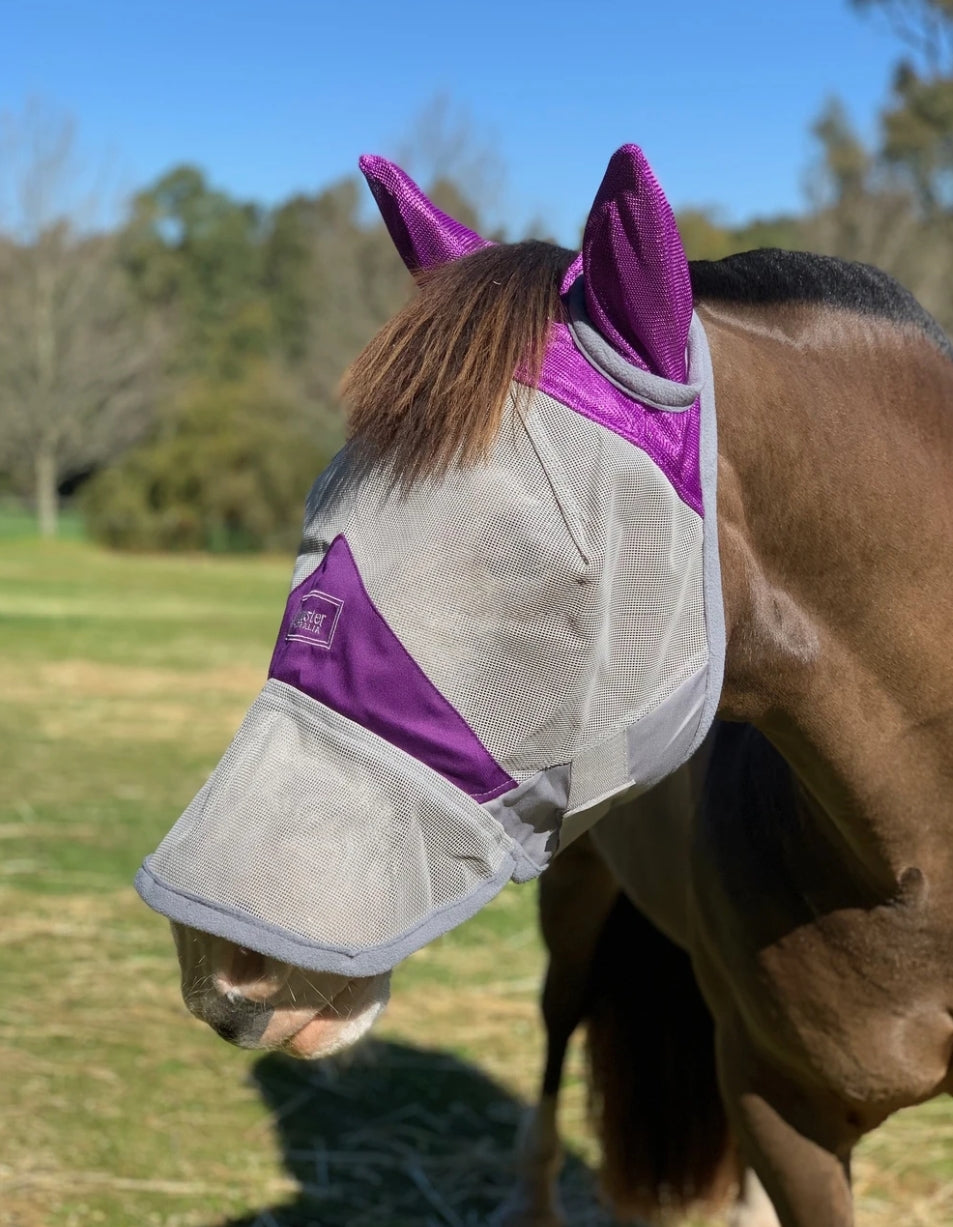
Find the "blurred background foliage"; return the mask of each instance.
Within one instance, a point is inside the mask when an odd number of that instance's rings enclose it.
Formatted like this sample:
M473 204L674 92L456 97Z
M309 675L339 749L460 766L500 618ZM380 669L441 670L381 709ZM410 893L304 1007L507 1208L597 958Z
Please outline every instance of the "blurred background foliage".
M15 178L2 197L15 203L0 219L0 500L15 508L34 507L42 535L56 535L63 498L79 511L91 536L113 547L140 550L249 551L293 548L303 499L311 480L342 443L344 428L334 391L344 368L412 290L407 276L357 176L267 209L218 190L197 166L179 165L134 195L120 223L108 234L86 223L79 196L72 127L65 118L33 105L7 124L6 139L18 147ZM953 318L953 0L851 0L894 24L900 52L874 141L862 141L840 101L829 99L813 126L815 157L805 176L804 211L730 227L712 210L686 209L678 217L689 258L714 259L759 245L811 249L880 265L909 287L949 331ZM503 180L503 168L440 99L420 119L398 156L446 210L478 229ZM546 237L545 218L532 233ZM496 231L497 239L525 238Z

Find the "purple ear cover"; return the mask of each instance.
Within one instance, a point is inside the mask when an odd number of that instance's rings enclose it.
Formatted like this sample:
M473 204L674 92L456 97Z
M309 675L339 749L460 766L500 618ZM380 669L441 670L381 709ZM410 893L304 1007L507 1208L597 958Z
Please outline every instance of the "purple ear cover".
M679 383L686 380L686 347L692 312L692 295L687 262L672 210L640 148L630 143L620 148L611 159L584 229L583 262L586 307L592 323L620 355L637 366Z
M363 155L359 160L359 166L367 181L395 246L409 270L427 269L452 261L492 244L446 214L434 205L414 182L395 164L378 155Z

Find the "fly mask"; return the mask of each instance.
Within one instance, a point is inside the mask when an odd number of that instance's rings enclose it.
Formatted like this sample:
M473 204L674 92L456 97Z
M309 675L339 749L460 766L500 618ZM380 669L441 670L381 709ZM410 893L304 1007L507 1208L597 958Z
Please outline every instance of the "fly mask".
M537 387L513 385L501 429L486 461L399 489L383 468L356 466L347 447L318 480L308 498L303 540L267 681L211 778L139 872L135 885L148 905L175 920L301 967L356 976L379 973L476 912L510 880L537 877L553 854L621 799L643 792L683 763L700 745L712 721L721 688L724 638L715 513L716 440L713 384L705 331L693 312L688 268L671 210L639 148L626 145L613 156L586 225L583 248L562 284L567 321L553 324ZM487 242L440 212L394 164L371 156L361 163L391 236L412 271L463 257Z

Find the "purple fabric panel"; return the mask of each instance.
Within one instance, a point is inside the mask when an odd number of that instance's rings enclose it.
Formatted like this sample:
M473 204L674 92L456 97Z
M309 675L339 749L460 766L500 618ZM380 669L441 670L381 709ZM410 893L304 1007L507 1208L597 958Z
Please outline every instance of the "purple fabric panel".
M685 350L692 313L692 295L687 262L671 208L640 148L630 144L619 149L612 157L589 216L584 233L583 254L587 311L593 324L618 353L633 364L677 382L685 382Z
M565 295L577 279L583 272L583 264L582 255L580 252L571 263L564 274L560 287L560 295Z
M552 327L538 386L541 391L626 439L648 454L669 480L682 501L702 516L703 510L699 456L700 434L700 402L682 412L659 410L638 403L602 376L577 349L569 328L562 323Z
M294 687L359 724L427 765L480 803L516 787L453 706L436 689L397 638L368 595L347 542L340 534L331 544L320 565L290 594L268 675Z
M393 163L378 155L363 155L359 160L360 169L365 176L393 241L400 255L411 272L421 268L427 269L452 261L492 244L437 208L402 170Z

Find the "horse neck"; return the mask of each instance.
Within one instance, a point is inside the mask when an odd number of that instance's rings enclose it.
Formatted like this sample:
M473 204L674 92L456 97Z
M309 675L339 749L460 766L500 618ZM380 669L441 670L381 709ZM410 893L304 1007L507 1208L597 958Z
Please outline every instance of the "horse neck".
M719 422L719 520L728 642L722 716L752 722L781 750L802 786L806 812L828 827L827 836L869 881L889 892L911 866L929 867L934 883L953 893L953 678L949 628L953 605L953 363L918 332L878 319L805 305L756 307L700 307L713 355Z

